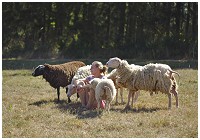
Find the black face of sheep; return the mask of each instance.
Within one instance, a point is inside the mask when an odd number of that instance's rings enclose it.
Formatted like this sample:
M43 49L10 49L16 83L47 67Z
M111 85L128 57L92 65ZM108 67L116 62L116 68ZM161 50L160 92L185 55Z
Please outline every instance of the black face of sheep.
M32 76L36 77L37 76L43 75L45 66L43 65L39 65L39 66L35 68L33 74L32 72Z

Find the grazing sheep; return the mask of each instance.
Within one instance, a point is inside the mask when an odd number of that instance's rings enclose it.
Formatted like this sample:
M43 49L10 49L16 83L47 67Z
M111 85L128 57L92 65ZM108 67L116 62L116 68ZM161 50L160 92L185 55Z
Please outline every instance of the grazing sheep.
M48 64L40 65L39 66L35 68L34 72L32 74L34 77L42 75L45 80L46 78L46 80L52 87L57 89L58 102L59 100L60 102L60 87L65 87L70 84L72 79L76 72L79 67L85 66L85 64L83 62L79 61L72 61L67 63L56 65L52 65ZM68 98L68 102L71 102L70 98ZM66 91L67 93L67 88Z
M67 86L68 88L67 94L68 98L75 93L76 93L77 89L77 85L76 80L82 79L88 77L90 74L91 76L91 70L90 72L91 66L92 65L88 65L86 66L80 67L77 71L73 78L71 82L72 83Z
M116 57L114 58L112 58L106 63L108 67L116 68L117 70L118 76L119 74L118 82L129 89L130 93L134 93L139 90L154 91L156 90L167 94L169 99L168 106L169 110L171 107L171 99L172 93L173 93L176 99L176 107L180 106L179 105L178 103L178 99L177 84L175 78L170 77L169 73L166 72L164 75L162 72L163 71L157 68L156 69L156 64L149 64L142 67L144 68L138 69L131 69L130 66L126 60L122 60ZM129 103L128 103L126 107L128 107Z

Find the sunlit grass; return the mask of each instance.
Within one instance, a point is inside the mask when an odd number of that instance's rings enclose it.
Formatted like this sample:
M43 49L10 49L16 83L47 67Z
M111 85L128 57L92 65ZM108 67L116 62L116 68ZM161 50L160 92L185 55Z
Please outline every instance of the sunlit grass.
M2 70L3 77L2 94L2 137L6 138L21 137L34 137L39 138L48 137L60 137L64 138L75 137L95 137L144 138L150 137L151 138L157 138L161 137L168 138L177 137L184 138L198 138L198 83L197 70L187 69L179 69L178 72L180 73L181 77L179 81L179 90L180 108L175 108L175 97L172 98L172 110L167 110L168 103L168 99L166 95L161 93L150 96L148 92L142 90L137 101L132 108L126 112L122 112L125 104L114 105L114 102L112 102L110 113L104 112L98 118L96 110L88 111L82 111L80 108L80 102L76 101L76 97L74 95L72 98L73 103L68 104L65 89L61 89L61 101L58 105L56 90L51 87L45 80L40 77L31 77L31 70ZM127 90L124 90L124 98L127 102Z

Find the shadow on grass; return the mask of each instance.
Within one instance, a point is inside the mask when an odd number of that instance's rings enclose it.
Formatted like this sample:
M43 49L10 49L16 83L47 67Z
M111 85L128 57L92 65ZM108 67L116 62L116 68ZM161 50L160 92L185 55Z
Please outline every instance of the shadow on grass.
M39 107L40 106L46 104L54 102L52 103L56 104L67 104L67 101L65 100L60 100L59 103L57 99L53 99L55 100L47 100L49 101L45 100L42 100L31 103L28 105L34 105Z
M31 103L28 105L32 105L40 107L40 106L54 102L52 103L56 104L56 105L55 109L56 108L63 112L67 112L71 114L76 115L77 118L79 119L94 118L99 116L103 113L102 112L101 110L99 115L98 115L96 110L86 110L86 109L81 107L81 103L79 102L75 102L69 103L65 100L60 100L58 103L57 99L53 99L55 100L42 100Z
M99 115L98 115L96 110L95 109L93 110L88 110L82 107L81 108L81 103L79 102L71 102L73 103L65 104L58 104L57 108L63 112L63 111L65 112L69 112L70 114L77 115L75 116L79 119L94 118L98 117ZM101 116L102 111L101 110L100 114Z
M169 110L166 108L154 107L150 108L142 107L140 108L126 108L121 110L121 113L125 113L129 112L138 113L144 112L147 113L151 113L161 110Z
M43 100L31 103L28 105L34 105L39 107L46 104L53 102L56 106L55 108L59 109L62 112L66 112L75 115L78 119L82 119L93 118L100 117L102 115L103 111L101 109L99 116L96 109L92 110L86 110L86 109L81 107L81 103L79 102L73 102L69 103L65 100L60 100L58 103L57 99L53 99L55 100ZM122 113L142 113L140 112L152 113L161 110L169 110L166 108L156 107L146 108L148 107L132 108L125 108L123 109L119 108L115 108L111 107L110 110L111 111Z

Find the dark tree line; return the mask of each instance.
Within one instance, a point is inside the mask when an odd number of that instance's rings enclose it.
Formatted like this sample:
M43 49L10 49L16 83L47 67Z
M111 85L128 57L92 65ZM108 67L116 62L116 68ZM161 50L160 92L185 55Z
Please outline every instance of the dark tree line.
M40 3L36 2L32 3L21 3L2 2L2 30L3 28L2 49L3 57L12 57L39 58L59 57L72 58L83 58L104 57L116 56L126 58L155 59L197 59L198 55L198 2L176 2L170 3L166 2L152 3L127 3L123 2L119 3L61 3ZM94 52L96 52L96 56L94 56Z

